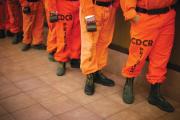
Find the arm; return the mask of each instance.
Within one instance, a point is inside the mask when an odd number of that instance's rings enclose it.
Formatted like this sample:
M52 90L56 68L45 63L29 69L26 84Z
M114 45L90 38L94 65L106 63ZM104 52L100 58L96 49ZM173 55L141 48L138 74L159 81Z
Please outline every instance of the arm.
M135 8L136 8L137 0L120 0L120 4L125 17L125 20L129 20L134 19L137 15Z

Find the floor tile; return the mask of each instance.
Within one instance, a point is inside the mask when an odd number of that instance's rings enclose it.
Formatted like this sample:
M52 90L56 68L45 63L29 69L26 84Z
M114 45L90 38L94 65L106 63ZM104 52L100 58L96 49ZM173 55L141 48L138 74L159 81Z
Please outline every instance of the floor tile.
M51 86L55 88L56 88L56 89L65 94L78 90L82 88L83 86L80 84L74 81L67 79L64 81L64 80L61 82Z
M52 99L54 99L58 97L64 95L57 90L49 86L45 86L43 87L39 87L41 88L34 89L30 91L26 92L26 94L30 96L37 101L40 102L47 99L47 100Z
M26 70L24 69L20 69L22 70L10 71L9 73L5 74L5 77L10 80L14 82L16 82L22 80L29 79L35 76Z
M0 120L16 120L13 118L14 117L9 114L5 114L5 115L0 116Z
M38 76L39 79L50 85L55 85L57 83L61 83L59 82L63 81L61 77L56 75L57 74L51 72L40 76ZM65 78L64 80L66 80Z
M19 94L11 97L9 97L0 101L0 104L9 112L13 112L18 110L21 109L28 107L36 103L35 102L35 101L26 95L22 93Z
M50 99L45 101L42 101L39 103L43 105L41 106L43 106L48 110L55 115L57 115L71 110L79 107L80 105L77 103L71 100L65 96L61 96L59 97L54 99Z
M106 119L107 120L148 120L150 119L146 118L145 117L140 115L140 114L133 111L129 109L125 109L127 110L124 110L111 116Z
M19 92L20 94L20 89L19 89L12 84L10 84L6 85L0 86L0 99L5 98L10 96L17 95Z
M7 114L7 112L1 105L0 107L0 116L6 114Z
M120 86L114 86L110 87L97 84L96 85L95 92L96 90L96 92L101 94L105 96L108 96L118 92L120 92L121 88Z
M77 102L81 104L82 105L84 105L90 103L99 99L103 97L101 94L97 93L92 96L89 96L84 93L84 89L80 89L80 90L75 91L71 93L67 94L68 97Z
M170 113L156 120L180 120L180 112L176 112L174 113Z
M19 111L17 111L12 114L15 119L18 120L47 120L51 118L52 116L53 115L41 106L39 105L34 105L30 107Z
M61 114L57 117L60 118L60 120L101 120L103 119L93 113L82 107L65 113L63 114Z
M20 81L15 83L15 85L23 91L27 91L35 89L41 87L48 85L39 79L37 78L39 77L34 77L26 80L22 80Z
M51 118L47 120L60 120L60 118L54 117Z
M11 84L13 83L3 75L0 73L0 86Z
M95 101L92 103L85 105L85 108L96 113L97 114L102 117L105 118L118 112L124 109L124 107L123 107L119 104L118 104L111 100L106 98L103 98L99 99Z
M166 114L167 113L154 106L149 104L147 101L145 101L140 103L139 103L131 107L130 109L138 113L143 116L149 118L147 117L154 119L156 119L161 116ZM144 112L139 112L142 111Z

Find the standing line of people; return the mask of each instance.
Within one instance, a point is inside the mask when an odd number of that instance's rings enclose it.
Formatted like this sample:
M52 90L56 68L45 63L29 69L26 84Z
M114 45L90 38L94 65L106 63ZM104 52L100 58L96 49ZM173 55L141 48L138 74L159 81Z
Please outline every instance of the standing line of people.
M115 85L115 82L107 77L102 73L102 69L107 65L108 55L108 47L112 40L114 31L116 11L121 6L125 20L130 21L131 25L130 36L131 34L131 41L129 49L129 54L127 62L122 71L122 75L127 79L124 86L122 98L125 103L131 104L135 101L133 86L134 81L141 71L147 58L149 58L149 63L148 72L146 76L147 80L150 84L150 91L148 99L149 103L156 106L162 110L168 112L174 112L174 107L160 94L160 87L166 78L165 76L167 72L167 66L173 45L176 13L175 8L175 4L178 0L98 0L1 0L0 3L0 28L0 38L5 38L5 32L10 35L14 35L13 44L16 44L22 41L23 44L22 51L26 51L32 48L40 50L44 50L47 49L49 60L58 62L56 74L59 76L65 75L66 71L66 65L69 61L72 68L80 68L86 77L84 91L86 95L93 95L95 92L95 83L111 87ZM43 43L44 17L45 15L46 17L48 25L47 48Z

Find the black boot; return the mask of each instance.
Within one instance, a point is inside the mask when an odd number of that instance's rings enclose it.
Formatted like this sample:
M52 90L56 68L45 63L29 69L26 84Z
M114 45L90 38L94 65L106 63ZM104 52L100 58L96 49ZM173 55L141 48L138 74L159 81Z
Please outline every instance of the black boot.
M57 62L56 61L54 57L54 53L56 52L52 52L48 54L48 57L49 61L53 62Z
M70 63L72 68L80 68L80 60L78 59L71 59Z
M65 74L66 70L66 62L59 62L56 74L58 76L63 76Z
M14 37L15 34L13 33L9 30L7 30L6 33L7 36L10 37Z
M39 45L35 45L31 46L35 49L40 50L46 50L46 46L43 44L37 44Z
M126 82L124 86L123 93L122 97L124 102L128 104L132 104L134 101L133 85L134 78L128 78L127 77Z
M114 81L108 78L99 71L98 71L94 73L95 75L95 81L93 82L104 85L105 86L114 86L115 85Z
M164 99L163 97L160 93L160 85L161 84L157 83L153 85L151 85L150 95L149 93L148 101L149 103L156 106L162 110L168 112L173 112L175 110L173 106L167 101L166 101L165 97Z
M19 32L15 34L15 38L12 40L12 44L17 44L22 41L23 37L23 33L21 32Z
M2 39L6 37L5 34L5 30L1 29L0 30L0 39Z
M93 95L95 90L94 77L94 73L90 73L92 74L88 74L86 80L84 91L86 95Z
M31 47L31 45L29 44L24 44L22 48L22 51L26 51L30 49Z

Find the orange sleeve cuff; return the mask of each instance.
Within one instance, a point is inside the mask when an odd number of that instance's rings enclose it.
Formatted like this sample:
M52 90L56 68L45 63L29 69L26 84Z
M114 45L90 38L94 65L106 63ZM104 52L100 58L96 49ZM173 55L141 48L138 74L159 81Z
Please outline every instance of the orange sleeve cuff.
M136 10L133 8L129 10L125 12L124 11L125 20L129 20L134 18L137 14Z

